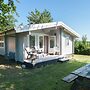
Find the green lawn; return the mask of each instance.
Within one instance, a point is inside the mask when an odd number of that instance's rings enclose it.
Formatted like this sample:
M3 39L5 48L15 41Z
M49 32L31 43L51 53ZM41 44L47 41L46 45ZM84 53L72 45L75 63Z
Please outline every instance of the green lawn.
M72 71L78 68L87 63L90 63L90 56L75 55L71 61L63 63L59 63L48 65L47 66L33 69L23 69L18 65L12 63L8 64L8 61L5 61L1 56L0 59L0 90L70 90L70 86L72 83L70 84L66 83L63 81L62 80L63 77L67 75Z

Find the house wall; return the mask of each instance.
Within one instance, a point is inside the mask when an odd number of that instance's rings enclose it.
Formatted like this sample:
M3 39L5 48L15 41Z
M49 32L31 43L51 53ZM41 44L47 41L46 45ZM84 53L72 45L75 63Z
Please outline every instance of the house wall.
M62 30L62 34L61 32L62 38L61 36L62 44L62 55L68 54L72 54L73 52L73 37L69 34L65 32Z
M15 45L15 36L8 36L7 39L7 54L9 54L9 52L14 52L15 54L15 48L16 50Z
M11 59L15 59L15 30L11 30L4 33L4 35L5 41L4 39L5 47L5 55L10 57L8 58ZM10 52L12 53L9 53Z
M25 58L24 54L25 56L25 47L28 47L29 46L28 37L28 32L24 33L26 32L22 33L16 34L16 56L15 57L16 61L18 61L23 62L23 61Z
M0 47L0 53L1 55L5 55L8 56L9 54L9 52L14 52L15 54L15 30L13 30L5 32L2 36L4 39L3 43L4 41L4 47ZM0 42L1 42L1 41L0 40Z

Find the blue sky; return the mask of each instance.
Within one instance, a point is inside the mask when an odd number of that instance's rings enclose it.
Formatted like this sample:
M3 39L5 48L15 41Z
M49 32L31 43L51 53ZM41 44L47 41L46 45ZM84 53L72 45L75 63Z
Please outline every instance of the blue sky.
M20 3L16 3L17 8L17 12L18 12L20 17L16 17L18 21L17 25L18 24L23 23L23 24L27 24L28 23L27 20L28 12L35 11L33 10L37 9L42 12L45 8L46 9L51 12L52 18L53 16L53 21L62 21L73 29L80 34L80 36L84 35L86 34L88 38L89 41L90 39L90 0L20 0Z

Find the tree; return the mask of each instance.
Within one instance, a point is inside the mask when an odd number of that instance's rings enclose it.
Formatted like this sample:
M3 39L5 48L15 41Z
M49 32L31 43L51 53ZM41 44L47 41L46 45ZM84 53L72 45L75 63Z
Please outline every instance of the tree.
M84 46L85 48L87 44L87 35L83 35L85 36L82 36L82 43Z
M16 11L16 7L13 0L0 0L0 31L4 31L13 27L14 25L15 20L16 21L13 16L13 15Z
M90 55L90 48L87 43L88 43L87 40L87 36L85 34L83 37L82 35L82 40L81 41L79 40L75 40L74 47L75 45L74 49L75 47L75 53L78 54L86 55Z
M31 13L30 12L28 18L27 16L28 20L27 20L30 24L33 23L38 24L40 22L40 18L41 14L36 8L34 13L32 10Z
M45 23L52 22L53 21L53 17L52 19L50 12L45 9L42 13L40 19L40 23Z
M27 18L29 19L27 21L30 23L28 24L33 24L46 23L54 21L53 20L52 16L51 18L51 13L45 9L42 13L38 10L36 8L34 13L32 10L29 14Z

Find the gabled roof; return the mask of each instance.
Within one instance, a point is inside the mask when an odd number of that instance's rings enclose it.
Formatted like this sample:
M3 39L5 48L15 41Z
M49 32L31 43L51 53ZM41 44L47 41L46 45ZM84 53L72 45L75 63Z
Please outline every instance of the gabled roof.
M44 29L47 29L55 27L57 28L58 27L63 27L64 29L63 30L68 33L76 37L80 37L78 36L80 35L71 28L62 22L50 22L52 23L48 23L36 24L32 24L29 26L25 26L17 28L16 29L16 33L24 32L28 31L32 31Z

